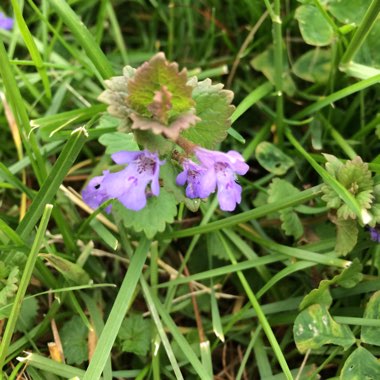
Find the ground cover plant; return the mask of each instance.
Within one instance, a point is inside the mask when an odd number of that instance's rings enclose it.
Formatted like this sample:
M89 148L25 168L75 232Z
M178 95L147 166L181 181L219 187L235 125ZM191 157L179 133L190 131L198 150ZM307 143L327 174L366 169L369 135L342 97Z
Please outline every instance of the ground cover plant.
M0 154L0 366L2 379L307 379L380 379L380 227L380 118L378 113L380 70L380 0L197 1L13 0L0 3L0 126L2 135Z

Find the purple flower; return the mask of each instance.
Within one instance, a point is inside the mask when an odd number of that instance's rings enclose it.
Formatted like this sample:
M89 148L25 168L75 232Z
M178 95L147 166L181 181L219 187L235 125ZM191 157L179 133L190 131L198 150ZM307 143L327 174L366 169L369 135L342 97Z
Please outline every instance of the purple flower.
M140 210L145 207L147 200L147 188L150 183L150 193L157 196L160 190L159 181L159 166L165 162L160 161L158 155L145 150L140 152L119 151L111 156L115 163L120 164L129 164L126 168L116 173L104 172L103 176L93 178L82 194L84 201L90 206L95 208L108 199L116 198L127 208L136 211Z
M0 14L0 29L9 30L11 30L13 27L14 22L12 18L6 17L1 11Z
M248 171L249 167L244 161L243 157L238 152L232 151L225 153L212 151L199 147L195 149L195 154L201 164L199 165L189 160L185 160L183 164L184 171L179 174L177 178L177 184L181 185L187 182L186 195L190 198L204 198L208 196L217 189L217 195L221 210L232 212L241 201L241 186L236 183L236 174L244 175Z
M380 243L380 233L376 228L370 227L369 228L370 236L371 240L376 242Z

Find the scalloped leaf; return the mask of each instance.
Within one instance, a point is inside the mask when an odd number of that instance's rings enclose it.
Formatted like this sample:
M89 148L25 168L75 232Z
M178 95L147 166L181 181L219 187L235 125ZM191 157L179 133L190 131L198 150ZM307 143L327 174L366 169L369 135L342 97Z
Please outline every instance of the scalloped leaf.
M141 65L136 71L134 75L128 82L128 89L127 104L135 111L141 115L149 118L161 114L165 114L165 118L169 119L189 110L194 106L194 102L192 98L192 87L187 84L187 73L186 68L179 72L177 63L169 63L166 59L164 53L160 52L155 55L147 62ZM158 109L158 98L160 93L165 93L166 101L161 103L162 109Z
M317 46L326 46L330 44L333 40L334 36L334 32L331 26L327 21L315 5L307 4L306 5L302 5L296 9L295 16L298 22L301 34L305 42L310 45Z
M200 82L196 82L196 78L192 78L188 83L194 87L192 95L196 105L196 116L201 119L196 125L182 132L182 136L203 147L210 149L214 149L217 144L221 142L226 138L228 129L231 125L230 118L235 108L231 103L233 99L233 92L228 90L223 89L223 84L212 85L211 79L206 79Z
M142 210L136 212L125 208L121 203L115 202L113 209L118 217L127 228L132 228L137 232L143 231L148 238L151 239L155 236L157 232L164 232L167 223L172 223L177 213L177 208L176 206L177 202L175 196L164 188L161 188L159 196L153 196L148 199L147 204Z
M335 251L340 255L345 255L351 251L355 246L357 242L358 234L358 229L356 220L338 218L334 223L336 224L337 234L335 247Z
M310 349L317 349L327 344L332 344L342 346L344 350L345 350L355 343L355 337L348 326L339 324L335 322L329 313L326 305L315 304L310 306L299 314L295 320L293 330L296 346L301 353L304 353Z
M294 161L279 148L273 144L269 142L263 141L257 145L255 152L256 158L260 165L269 172L274 174L278 176L284 175L290 168L294 166Z
M11 298L13 298L16 293L18 288L19 276L19 267L13 267L9 272L4 263L0 262L2 276L0 284L1 287L0 292L0 307L5 306L9 303Z
M332 282L341 286L345 288L351 288L355 286L360 282L361 282L363 278L363 274L361 272L363 267L359 260L355 258L350 266L346 268L339 274L335 276L332 280Z
M342 369L339 379L342 380L376 380L380 378L380 364L379 360L363 347L359 347L355 350L354 350L346 360Z
M380 291L378 291L372 295L365 309L363 319L375 319L380 320ZM362 326L361 331L361 340L365 343L373 345L380 346L380 329L377 327L366 326Z
M302 310L314 304L318 304L326 306L328 309L332 303L332 297L330 293L329 286L332 280L322 280L319 285L318 288L314 289L308 294L304 297L299 306L299 309Z

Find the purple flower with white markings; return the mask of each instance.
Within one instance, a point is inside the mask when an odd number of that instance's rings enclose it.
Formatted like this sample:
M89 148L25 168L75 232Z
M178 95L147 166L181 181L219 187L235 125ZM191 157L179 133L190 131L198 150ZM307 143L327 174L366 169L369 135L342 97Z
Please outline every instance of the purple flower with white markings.
M177 184L181 184L188 183L186 194L189 198L204 198L208 196L217 189L217 195L221 210L232 212L241 201L241 194L242 190L241 186L236 183L236 174L243 175L248 171L249 167L244 161L243 157L237 151L230 151L226 153L208 150L203 148L197 147L194 152L200 163L199 165L189 160L184 160L184 171L179 174L177 178Z
M371 240L376 242L380 243L380 233L376 228L370 227L369 228L370 236Z
M159 183L159 167L165 162L159 160L158 154L144 150L135 152L121 151L116 153L111 156L114 162L121 165L128 164L126 168L118 172L114 173L105 172L104 176L96 177L90 181L89 185L83 192L83 200L92 207L97 207L106 200L116 198L127 208L136 211L140 210L145 207L147 200L147 195L159 195L160 188ZM146 189L150 184L150 190Z
M0 14L0 29L9 30L11 30L13 27L14 21L12 18L6 17L1 11Z

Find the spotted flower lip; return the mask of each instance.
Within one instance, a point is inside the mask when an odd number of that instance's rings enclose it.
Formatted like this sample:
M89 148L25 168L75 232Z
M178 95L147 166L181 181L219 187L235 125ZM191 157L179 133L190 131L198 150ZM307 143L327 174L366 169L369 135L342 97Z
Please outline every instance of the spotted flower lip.
M1 11L0 14L0 29L9 30L13 29L14 21L12 18L8 17L6 17Z
M108 171L103 173L104 175L92 179L82 193L84 201L92 208L96 208L107 200L116 198L127 208L136 211L140 210L146 206L147 200L147 188L149 184L152 195L158 196L160 191L159 180L159 167L164 164L164 161L160 161L157 153L153 153L145 150L136 152L128 151L121 151L116 153L111 156L114 162L121 165L128 165L119 172L111 173Z
M197 164L190 160L185 160L183 163L184 170L177 177L177 184L182 185L187 182L186 195L190 198L203 198L207 197L217 189L217 195L220 207L224 211L233 211L241 201L241 195L242 189L240 185L236 183L236 174L244 175L250 167L244 162L244 158L236 151L230 151L226 153L208 150L203 148L198 147L193 151L201 164Z

